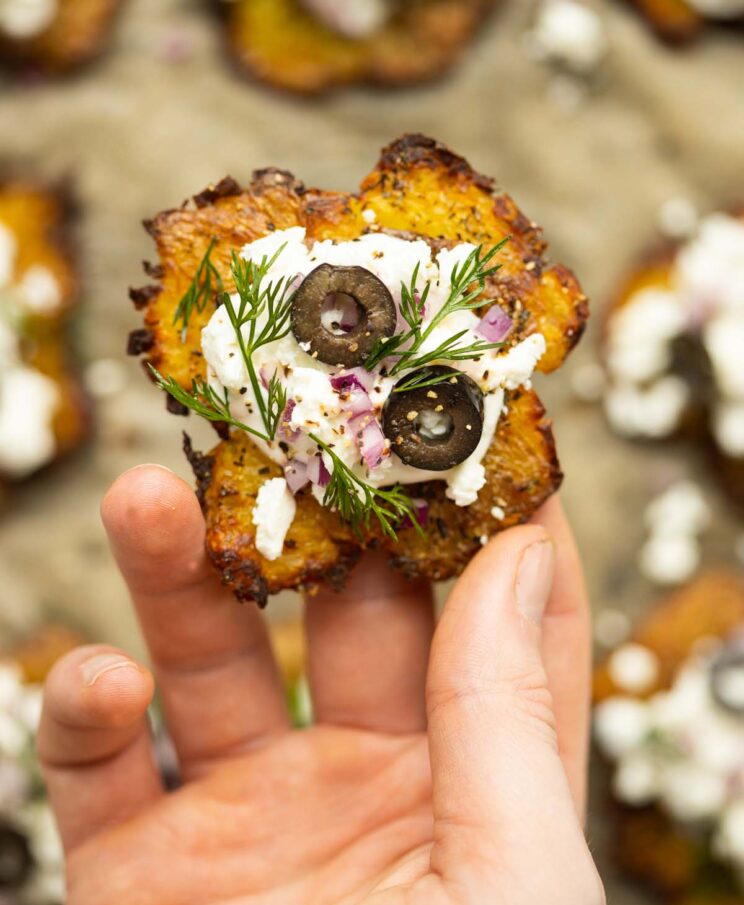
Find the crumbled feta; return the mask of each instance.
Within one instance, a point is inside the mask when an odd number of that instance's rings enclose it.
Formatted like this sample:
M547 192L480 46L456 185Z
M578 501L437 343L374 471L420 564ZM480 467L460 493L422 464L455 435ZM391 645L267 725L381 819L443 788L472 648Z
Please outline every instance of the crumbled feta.
M672 197L662 204L658 213L658 224L661 231L665 236L674 239L683 239L692 235L698 226L699 215L695 206L689 199L682 197Z
M597 68L607 54L608 41L602 20L595 10L577 0L543 0L534 28L528 36L529 45L537 58L559 64L579 73L588 73Z
M626 692L637 694L643 693L651 689L657 681L659 673L659 663L656 654L648 648L634 643L627 643L615 650L609 659L608 668L610 677L617 687Z
M22 301L29 310L41 314L52 311L59 307L62 299L59 283L53 273L46 267L42 265L33 265L27 269L22 278L19 287L19 291L22 297Z
M609 757L617 759L641 746L648 737L652 723L652 716L649 706L642 701L627 696L614 696L601 703L595 710L594 726L596 738L603 752Z
M259 489L252 515L252 520L257 529L255 545L258 551L268 560L275 560L281 555L287 533L294 519L296 508L295 500L284 478L274 478L266 481Z
M0 30L13 40L27 40L41 33L51 25L57 14L60 0L0 0Z
M503 408L505 390L527 386L546 345L543 335L534 333L507 351L491 350L476 359L451 364L469 375L485 393L483 431L479 445L466 461L448 471L436 472L405 466L386 442L382 461L376 468L367 468L348 426L348 416L329 380L339 370L314 359L290 334L257 350L252 358L258 373L278 374L289 399L295 402L285 425L297 437L269 444L257 438L256 445L274 461L285 466L289 457L310 457L318 450L310 432L332 448L341 461L374 487L434 480L446 481L447 496L462 506L472 505L486 480L483 458L494 437ZM365 267L387 285L397 305L401 304L401 284L408 285L418 266L418 292L429 286L424 325L440 310L450 293L452 268L461 265L476 247L466 243L439 252L433 259L430 245L422 239L410 240L375 232L353 241L334 242L326 239L307 247L304 228L295 227L267 235L243 248L243 258L259 262L283 249L266 277L270 281L306 275L321 263ZM234 418L262 432L261 414L225 306L217 309L202 333L202 347L207 363L210 383L219 392L227 391ZM479 320L474 312L465 310L449 316L438 325L422 350L431 349L460 330L468 331L462 342L474 341ZM373 373L370 397L378 420L397 379ZM313 491L322 501L322 490L314 486ZM324 453L327 468L332 469L332 463Z

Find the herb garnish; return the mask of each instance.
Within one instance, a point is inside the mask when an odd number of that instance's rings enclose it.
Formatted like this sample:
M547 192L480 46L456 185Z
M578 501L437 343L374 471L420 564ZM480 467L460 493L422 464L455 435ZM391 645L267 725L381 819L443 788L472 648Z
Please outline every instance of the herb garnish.
M419 272L419 264L415 268L409 285L402 284L400 312L409 329L384 340L378 340L363 366L371 371L386 358L396 358L395 362L388 368L388 375L393 376L404 370L419 369L433 363L460 361L478 358L485 352L504 345L480 340L464 345L457 344L469 331L463 330L449 337L429 352L421 352L422 347L438 325L455 312L477 308L482 305L481 297L487 279L500 269L501 265L488 266L509 240L508 236L484 254L482 245L473 250L461 265L453 267L450 280L451 288L449 296L428 324L424 326L425 309L430 287L428 282L420 296L415 288ZM435 378L412 375L410 381L402 381L396 388L397 392L441 383L449 378L445 374Z
M403 490L399 484L387 490L374 487L356 475L337 455L330 446L313 434L308 435L331 458L333 465L330 479L323 498L323 505L338 512L342 519L350 523L358 534L361 523L367 528L371 515L376 517L384 534L397 541L396 527L407 518L419 534L425 534L418 520L414 502Z
M211 254L217 241L213 236L210 242L206 252L200 263L196 273L186 292L180 300L175 312L173 321L174 325L181 321L181 342L185 343L190 318L194 309L200 313L204 311L207 304L214 294L223 292L223 283L220 275L211 259Z

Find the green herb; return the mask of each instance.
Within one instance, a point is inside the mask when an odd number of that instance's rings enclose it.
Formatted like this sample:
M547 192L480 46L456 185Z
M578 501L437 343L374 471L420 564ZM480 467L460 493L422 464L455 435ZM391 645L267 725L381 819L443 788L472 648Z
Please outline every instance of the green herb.
M481 298L487 279L498 271L502 265L491 266L491 262L508 241L507 237L484 254L482 245L474 249L461 265L453 267L450 280L451 288L449 297L424 328L424 315L430 284L426 286L420 297L415 289L419 271L418 264L413 273L410 285L401 287L401 314L408 326L408 330L384 340L378 340L364 364L366 370L372 370L386 358L398 359L387 370L392 377L404 370L417 369L436 362L475 360L488 350L501 347L502 343L492 343L480 340L464 345L459 345L460 340L469 332L465 329L446 339L433 350L426 352L419 351L437 326L455 312L481 307ZM423 385L429 386L447 381L448 376L442 375L426 383L401 384L398 392Z
M181 343L185 342L189 322L193 311L203 312L214 293L223 293L223 283L219 273L211 260L211 255L217 240L213 237L189 287L179 302L174 315L173 324L182 323L181 336Z
M266 276L286 246L282 245L271 258L264 257L259 265L252 261L244 261L233 251L231 270L239 300L236 306L228 292L223 294L222 300L233 328L268 437L274 439L279 422L287 402L286 391L275 371L268 383L265 397L253 360L254 353L261 347L279 340L288 334L290 327L291 304L293 298L292 279L283 277L275 283L266 282Z
M173 397L178 402L208 421L215 422L222 422L251 434L263 440L268 442L269 438L260 432L237 420L231 414L227 389L222 397L203 379L197 378L192 381L192 391L187 391L172 377L165 377L155 368L148 363L149 369L153 375L157 386Z
M413 500L397 485L387 490L376 488L368 484L354 473L336 454L330 446L313 434L309 437L331 458L333 465L332 473L323 498L323 505L333 509L359 533L361 526L367 527L372 516L377 519L384 534L397 541L396 528L407 518L422 536L424 532L419 522Z

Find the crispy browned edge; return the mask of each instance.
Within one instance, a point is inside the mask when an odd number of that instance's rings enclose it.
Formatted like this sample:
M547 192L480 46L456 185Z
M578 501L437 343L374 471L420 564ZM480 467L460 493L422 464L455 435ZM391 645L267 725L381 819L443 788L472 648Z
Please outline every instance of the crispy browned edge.
M466 47L502 0L409 0L393 22L372 38L364 41L354 41L337 34L315 20L301 8L297 0L270 0L274 8L268 13L282 21L265 21L262 9L258 11L260 26L241 22L246 6L266 6L266 0L241 0L235 3L212 0L212 8L223 24L225 47L238 71L280 90L312 96L353 84L392 88L433 80L444 75L458 60ZM287 35L288 21L293 34Z
M648 287L664 287L669 285L671 270L682 241L663 240L652 245L641 254L620 283L607 308L602 332L605 339L614 313L630 301L637 292ZM712 459L715 472L726 489L730 498L737 506L744 507L744 460L728 456L717 447L710 430L710 421L708 413L703 411L690 411L686 416L678 432L674 436L657 441L643 439L642 443L669 442L681 437L702 438L708 455ZM744 220L744 204L738 203L727 207L727 213Z
M744 23L744 17L731 21L718 20L698 12L685 0L626 0L638 10L647 20L659 37L671 45L682 45L689 44L698 38L707 25L714 25L724 28L740 28Z
M358 556L361 541L311 497L301 499L285 552L275 564L266 562L254 550L247 500L277 467L262 458L251 444L234 437L203 457L185 445L197 476L201 501L207 517L208 548L225 582L242 598L265 603L269 593L326 580L339 587ZM312 235L360 235L361 224L353 221L352 206L360 207L360 197L309 190L286 172L270 169L257 172L247 191L229 177L194 197L194 207L165 212L146 224L161 253L160 265L145 264L146 273L160 282L130 292L136 307L144 310L146 326L130 334L129 353L149 355L147 362L174 375L186 387L204 364L187 351L198 344L198 323L191 325L185 345L168 346L174 327L156 311L170 279L169 294L186 289L189 277L174 268L167 255L169 238L184 239L194 218L209 214L211 226L235 246L267 232L267 217L277 229L302 221ZM495 194L493 181L475 172L464 159L426 136L408 135L384 149L378 166L362 185L362 198L377 190L395 217L396 207L421 210L421 220L427 217L426 198L407 198L404 177L422 173L446 180L449 192L472 192L514 235L507 252L509 263L497 278L502 303L521 316L519 336L541 329L550 339L542 370L555 370L582 335L589 307L573 274L560 264L548 269L543 259L545 244L536 225L524 217L509 196ZM404 529L396 545L370 532L364 543L381 544L390 551L393 565L412 577L423 575L438 580L457 575L479 547L481 536L527 519L559 486L561 479L550 423L538 398L532 391L513 394L509 416L503 420L496 438L509 437L502 450L496 442L489 453L487 470L492 478L475 505L463 509L445 500L440 485L416 485L412 491L429 499L432 529L424 542L412 529ZM478 209L469 207L466 221L456 223L466 239L488 241L477 229ZM557 315L544 299L559 294L565 308ZM537 319L521 300L539 300L544 306ZM492 506L503 504L507 516L500 522L491 515ZM231 198L239 208L241 228L235 229L236 211L226 206ZM215 262L224 267L226 251L215 246ZM511 462L507 470L499 468L503 461ZM509 423L519 423L510 434Z
M744 575L722 570L704 573L660 602L633 633L632 640L654 651L660 662L659 679L645 696L670 687L679 668L691 653L697 641L706 637L724 638L744 624ZM699 880L698 874L701 852L699 843L674 824L657 808L630 809L615 802L612 806L616 831L615 856L622 868L677 903L689 905L697 901L693 888ZM597 704L613 695L624 693L612 681L606 660L597 667L594 676L594 699ZM724 893L720 900L716 897L704 899L711 905L727 905L729 899Z
M95 59L105 48L115 18L124 0L61 0L60 10L51 26L41 34L25 41L13 40L0 34L0 65L11 67L32 67L39 71L51 74L60 74L74 69Z
M60 310L49 316L40 316L29 321L29 361L56 383L60 393L60 405L53 424L57 446L54 459L43 468L49 467L79 447L88 436L91 428L92 412L90 401L83 387L77 357L72 348L71 336L80 301L81 289L75 234L79 208L71 182L67 177L56 181L47 181L33 177L24 168L4 160L0 166L0 215L3 196L10 191L30 197L34 196L50 204L54 214L40 230L36 240L63 260L68 273ZM0 484L10 478L0 474Z

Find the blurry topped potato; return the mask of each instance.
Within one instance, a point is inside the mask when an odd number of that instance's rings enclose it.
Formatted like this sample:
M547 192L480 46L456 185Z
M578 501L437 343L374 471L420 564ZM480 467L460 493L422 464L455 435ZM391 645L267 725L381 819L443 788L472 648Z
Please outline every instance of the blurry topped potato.
M12 66L19 66L50 73L61 73L72 69L96 57L105 46L113 20L122 0L0 0L0 63Z
M78 301L80 290L71 247L71 205L63 192L23 180L0 182L0 483L22 480L79 445L88 431L87 403L69 349L69 322Z
M612 791L616 805L616 857L622 868L658 891L673 905L730 905L744 901L744 796L740 779L744 754L744 575L724 571L705 573L655 607L628 641L618 646L594 673L595 735L600 749L612 767Z
M276 87L305 94L315 94L334 87L356 83L370 83L389 86L410 84L438 76L452 66L475 36L499 0L216 0L224 19L229 50L238 65L247 72Z

